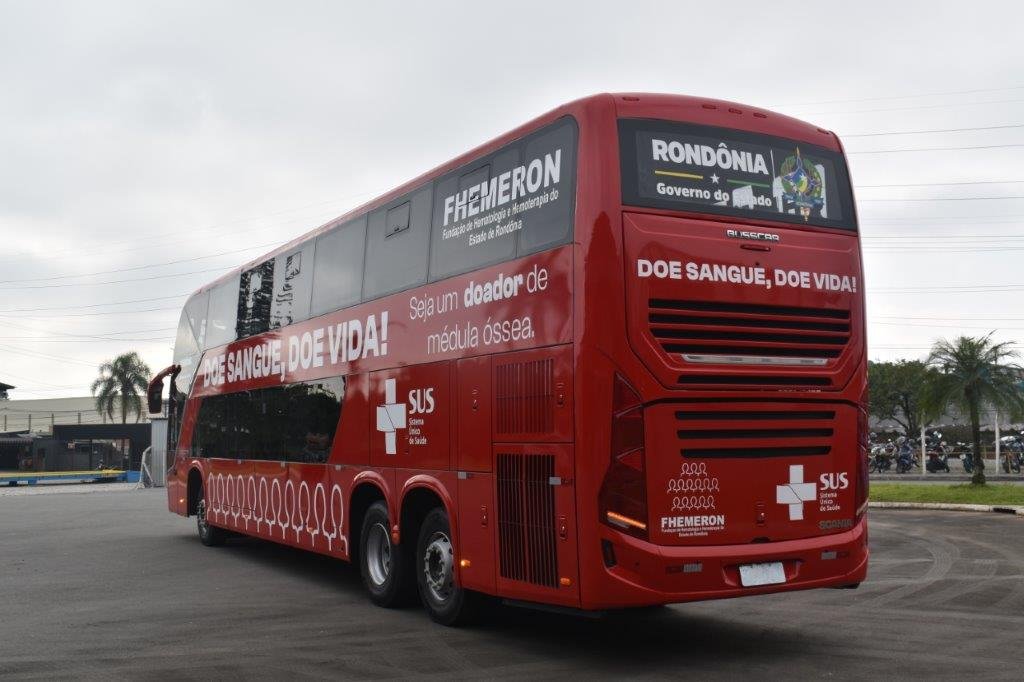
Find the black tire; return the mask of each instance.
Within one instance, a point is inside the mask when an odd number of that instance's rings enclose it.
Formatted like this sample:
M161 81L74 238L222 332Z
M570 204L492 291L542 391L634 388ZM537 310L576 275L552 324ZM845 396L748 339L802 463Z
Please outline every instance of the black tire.
M197 525L197 530L199 538L202 544L206 546L218 546L223 545L228 536L229 532L222 528L210 524L207 519L207 514L205 498L203 489L201 486L198 492L198 499L196 511Z
M373 603L381 607L392 608L404 605L409 601L411 590L411 579L404 545L396 545L392 542L387 507L383 500L371 504L364 517L360 537L360 569L365 587Z
M455 578L456 551L452 542L449 520L443 508L438 507L429 511L421 526L417 543L415 569L420 600L432 620L447 626L463 625L473 621L478 617L486 598L481 594L462 588Z

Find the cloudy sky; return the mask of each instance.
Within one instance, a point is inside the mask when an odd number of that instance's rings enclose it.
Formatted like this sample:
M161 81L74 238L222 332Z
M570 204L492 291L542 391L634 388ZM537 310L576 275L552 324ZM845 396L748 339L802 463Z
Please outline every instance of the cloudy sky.
M782 4L759 2L402 3L278 2L0 2L0 381L15 384L14 399L86 395L99 361L137 349L154 370L169 364L173 331L186 294L223 272L564 101L602 91L673 92L728 99L785 112L837 131L847 145L859 206L867 269L871 358L921 357L936 337L996 330L999 338L1024 340L1024 171L1017 169L1024 144L1024 48L1018 32L1024 10L1018 3L884 2Z

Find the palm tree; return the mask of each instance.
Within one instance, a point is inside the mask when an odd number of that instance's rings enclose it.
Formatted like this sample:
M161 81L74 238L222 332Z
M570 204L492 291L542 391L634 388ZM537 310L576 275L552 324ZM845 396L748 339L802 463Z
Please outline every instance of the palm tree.
M95 396L97 411L106 418L114 419L115 405L119 406L122 423L126 423L128 415L135 411L137 423L141 418L143 401L141 395L146 393L150 377L150 369L135 351L119 355L115 358L99 366L99 377L92 383L91 392Z
M994 343L990 333L982 337L959 337L952 341L941 340L934 344L926 363L937 371L929 383L924 402L926 411L933 417L938 417L949 406L954 406L970 418L973 445L974 469L972 484L985 484L985 479L980 443L980 415L983 408L992 407L1014 419L1024 413L1024 396L1019 385L1024 375L1024 368L1014 361L1019 356L1012 348L1013 342Z

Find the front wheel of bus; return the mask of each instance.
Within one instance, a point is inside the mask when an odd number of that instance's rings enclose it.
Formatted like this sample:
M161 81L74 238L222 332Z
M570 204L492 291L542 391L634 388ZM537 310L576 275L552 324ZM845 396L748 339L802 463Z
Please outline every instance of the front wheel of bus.
M207 517L207 509L204 495L201 488L199 491L199 499L196 506L197 528L199 538L202 544L206 546L215 546L222 545L225 541L228 533L223 529L209 524Z
M459 625L473 620L479 611L482 596L461 587L455 578L455 553L447 514L440 508L435 508L428 513L421 526L417 544L416 567L418 590L425 609L433 620L444 625Z
M402 545L396 545L392 542L387 507L384 502L375 502L366 512L363 521L360 539L360 567L363 581L372 601L379 606L391 608L404 604L409 590L407 586L408 579Z

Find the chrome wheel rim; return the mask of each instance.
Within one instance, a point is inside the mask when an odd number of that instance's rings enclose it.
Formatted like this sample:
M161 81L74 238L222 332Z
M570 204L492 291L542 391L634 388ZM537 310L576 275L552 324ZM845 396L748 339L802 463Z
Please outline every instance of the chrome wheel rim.
M381 586L387 581L391 564L391 544L387 528L382 523L376 523L369 529L366 553L366 564L371 581L377 586Z
M454 589L453 550L449 537L445 533L438 531L431 535L424 552L423 561L423 568L425 579L425 583L433 599L438 602L445 602L450 598Z
M200 499L198 503L196 512L197 518L197 525L199 534L204 537L208 534L209 528L206 516L206 507L204 499Z

